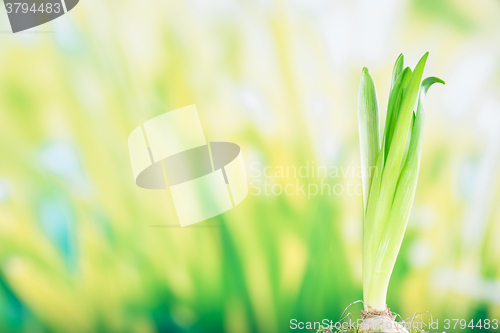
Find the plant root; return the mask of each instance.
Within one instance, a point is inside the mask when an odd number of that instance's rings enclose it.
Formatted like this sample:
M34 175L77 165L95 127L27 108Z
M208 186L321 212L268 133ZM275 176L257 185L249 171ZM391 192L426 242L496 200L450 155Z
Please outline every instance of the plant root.
M344 310L336 324L326 327L320 328L316 333L356 333L379 332L419 333L428 333L425 329L427 325L423 322L423 314L430 314L430 321L434 322L432 315L429 311L419 313L415 312L412 317L404 319L399 315L391 311L387 307L382 311L373 309L362 300L358 300L348 305ZM360 312L360 319L356 319L359 313L348 312L349 308L358 303L362 303L369 310ZM399 316L400 322L395 321ZM416 322L417 317L422 319Z
M399 323L395 321L397 315L393 315L389 308L386 307L384 310L376 310L368 306L368 311L361 311L361 315L362 323L359 328L361 332L367 333L368 332L379 332L381 331L391 333L408 333L408 330L404 326Z

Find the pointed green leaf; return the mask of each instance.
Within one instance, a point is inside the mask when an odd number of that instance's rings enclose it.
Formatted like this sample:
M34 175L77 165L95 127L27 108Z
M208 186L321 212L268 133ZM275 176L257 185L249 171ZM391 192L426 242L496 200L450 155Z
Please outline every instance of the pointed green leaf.
M400 54L396 61L396 62L393 69L391 85L390 91L392 92L393 88L395 85L396 81L402 72L404 67L404 55L402 54Z
M391 92L389 98L386 121L384 132L384 149L385 159L386 159L392 139L397 121L398 116L403 98L405 90L407 86L412 73L411 69L408 66L401 74L396 81L394 87Z
M362 73L358 95L358 120L360 147L362 177L364 209L366 206L373 171L380 148L380 141L379 118L378 103L375 85L372 78L369 73L368 69L364 68Z
M411 76L409 83L405 91L394 133L383 172L380 193L374 219L374 243L377 248L382 236L383 230L391 208L397 183L400 173L400 168L402 159L411 121L413 116L413 111L418 95L423 72L428 55L427 52L420 60Z

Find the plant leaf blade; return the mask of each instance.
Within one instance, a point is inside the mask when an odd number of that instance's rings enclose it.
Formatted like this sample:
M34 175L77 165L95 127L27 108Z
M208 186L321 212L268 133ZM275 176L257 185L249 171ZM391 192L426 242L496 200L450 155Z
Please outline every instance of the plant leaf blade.
M358 123L360 147L360 152L362 176L364 210L366 208L373 171L380 149L379 113L377 95L374 82L367 68L363 68L358 94Z

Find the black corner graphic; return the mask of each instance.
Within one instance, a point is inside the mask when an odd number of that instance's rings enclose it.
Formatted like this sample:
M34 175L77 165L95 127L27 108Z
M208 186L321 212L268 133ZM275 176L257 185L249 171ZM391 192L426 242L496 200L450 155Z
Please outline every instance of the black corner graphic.
M19 32L25 30L35 27L53 20L63 15L72 9L78 4L79 0L4 0L4 3L13 33Z
M65 0L67 12L69 12L71 10L78 4L79 0Z

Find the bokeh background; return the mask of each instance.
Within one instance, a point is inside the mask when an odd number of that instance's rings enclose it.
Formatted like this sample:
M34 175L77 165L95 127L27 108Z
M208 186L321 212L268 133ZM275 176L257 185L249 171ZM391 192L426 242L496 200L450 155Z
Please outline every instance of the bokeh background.
M441 77L448 85L432 87L427 99L427 114L420 179L412 215L389 288L388 305L404 317L429 310L435 318L500 318L500 171L500 1L488 0L337 1L327 0L274 0L98 1L84 0L69 14L25 33L10 34L7 16L1 11L0 58L0 332L288 332L290 318L302 321L337 320L346 306L361 298L361 197L356 195L257 195L253 188L245 201L231 211L189 228L180 228L169 192L136 188L128 155L127 138L132 129L158 114L195 103L208 141L233 141L241 146L250 181L264 180L254 168L315 164L343 168L359 166L356 103L361 67L367 66L376 81L382 118L386 111L392 66L401 51L412 68L426 51L430 51L426 74ZM270 183L319 184L320 178L271 177ZM325 179L331 185L361 182L353 174ZM359 314L360 303L348 310Z

